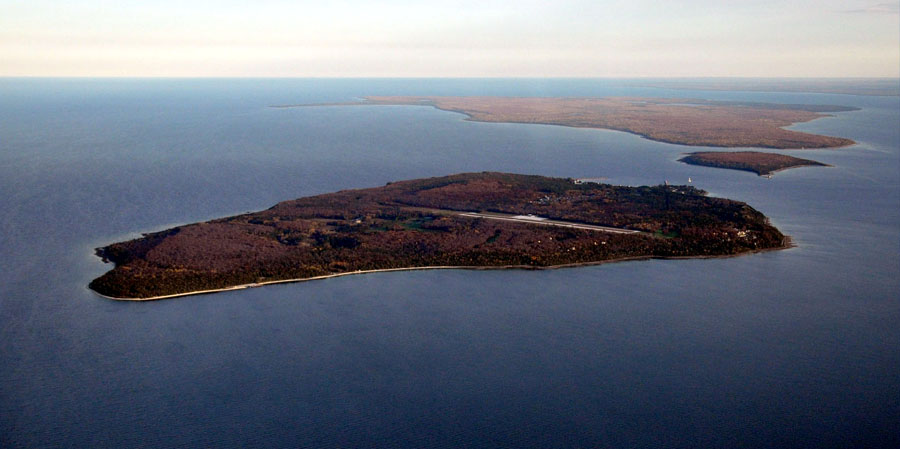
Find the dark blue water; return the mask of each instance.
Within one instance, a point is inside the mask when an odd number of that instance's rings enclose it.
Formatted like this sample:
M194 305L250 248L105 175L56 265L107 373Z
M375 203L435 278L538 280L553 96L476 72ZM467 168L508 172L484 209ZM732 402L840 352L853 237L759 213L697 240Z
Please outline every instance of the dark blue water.
M897 98L812 94L680 91L629 87L625 81L570 80L0 80L0 447L897 447L900 432L900 103ZM94 247L179 224L266 208L278 201L347 188L377 186L393 180L480 170L608 178L611 182L637 185L688 180L711 193L750 202L797 242L795 249L729 259L634 262L540 272L433 271L368 275L147 303L112 302L93 295L85 285L108 268L91 254ZM272 109L271 104L340 101L376 94L661 96L848 105L862 108L794 128L853 138L860 144L846 149L789 152L835 165L785 171L768 180L747 173L683 165L674 160L692 148L652 142L625 133L533 125L473 123L456 114L420 107L339 107Z

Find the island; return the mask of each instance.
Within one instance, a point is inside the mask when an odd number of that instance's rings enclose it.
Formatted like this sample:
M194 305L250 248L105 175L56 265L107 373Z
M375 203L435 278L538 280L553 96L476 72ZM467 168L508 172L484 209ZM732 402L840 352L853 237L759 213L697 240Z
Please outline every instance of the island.
M493 97L402 96L370 96L359 102L276 106L272 107L300 107L346 105L405 105L428 106L464 114L472 121L541 124L616 130L636 134L651 140L682 145L726 147L755 147L779 149L834 148L851 145L856 142L849 139L788 130L784 127L826 116L830 112L854 111L858 109L844 106L784 104L673 98L633 98L627 97L589 98Z
M813 160L799 158L786 155L763 152L745 151L737 152L693 152L678 160L688 164L703 166L750 171L762 176L770 177L775 172L801 166L830 166Z
M447 268L549 268L648 258L688 258L729 256L788 247L789 239L770 224L764 215L743 202L707 196L704 191L688 186L617 186L585 180L487 172L394 182L381 187L342 191L282 202L266 210L172 228L96 249L97 255L115 267L90 283L89 287L100 294L114 299L147 300L378 271Z

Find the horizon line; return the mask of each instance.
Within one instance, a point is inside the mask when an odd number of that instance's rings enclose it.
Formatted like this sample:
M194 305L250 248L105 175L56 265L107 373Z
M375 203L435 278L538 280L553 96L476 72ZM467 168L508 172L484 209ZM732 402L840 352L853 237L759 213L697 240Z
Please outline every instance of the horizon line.
M733 75L717 76L700 75L696 76L649 76L645 75L623 76L489 76L384 76L380 75L370 76L228 76L184 75L142 75L128 76L106 75L0 75L0 79L427 79L442 80L457 79L461 80L472 79L507 79L588 80L592 79L619 80L645 79L650 80L683 80L706 79L759 80L900 80L900 76L737 76Z

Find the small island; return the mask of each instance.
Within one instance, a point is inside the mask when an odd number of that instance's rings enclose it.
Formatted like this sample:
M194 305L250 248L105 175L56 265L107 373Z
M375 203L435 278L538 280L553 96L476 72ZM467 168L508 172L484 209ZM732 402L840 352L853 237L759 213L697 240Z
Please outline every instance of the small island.
M786 130L787 126L824 117L830 112L852 111L858 108L841 106L764 103L673 98L637 98L619 97L597 98L508 97L370 96L359 102L320 104L272 106L281 108L292 107L364 105L404 105L429 106L466 115L471 121L542 124L615 130L636 134L651 140L681 145L727 147L754 147L780 149L835 148L855 144L850 139Z
M739 152L693 152L678 160L688 164L748 171L754 172L760 176L770 177L775 172L801 166L829 166L813 160L798 158L786 155L761 152L741 151Z
M90 283L91 290L114 299L149 300L378 271L445 268L549 268L634 259L720 257L788 247L789 239L768 223L766 217L743 202L707 196L704 191L688 186L657 186L625 187L573 179L486 172L395 182L376 188L343 191L282 202L267 210L172 228L97 249L97 255L116 267Z

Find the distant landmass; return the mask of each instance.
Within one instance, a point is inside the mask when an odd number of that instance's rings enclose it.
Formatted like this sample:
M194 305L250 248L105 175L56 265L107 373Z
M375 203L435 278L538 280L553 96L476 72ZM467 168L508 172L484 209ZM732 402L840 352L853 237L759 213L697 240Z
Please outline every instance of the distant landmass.
M692 152L678 161L694 165L750 171L762 176L770 176L775 172L801 166L829 166L813 160L798 158L786 155L763 152L743 151L739 152Z
M97 254L116 267L90 283L90 288L103 295L118 299L155 299L368 272L436 268L545 268L633 259L726 256L787 247L788 239L768 222L765 216L743 202L706 196L704 191L688 186L624 187L573 179L484 172L390 183L382 187L343 191L282 202L267 210L177 227L97 249Z
M856 142L846 138L826 136L783 129L787 126L823 117L830 112L852 111L858 108L832 105L805 105L661 98L556 98L522 97L450 97L428 96L371 96L360 102L334 103L328 105L409 105L428 106L464 114L474 121L543 124L625 131L653 140L682 145L728 147L755 147L780 149L833 148L851 145ZM320 105L285 105L273 107L297 107L324 106Z
M799 78L795 79L787 78L768 79L764 78L708 78L704 79L675 79L647 80L633 83L640 86L673 89L696 90L743 91L781 92L797 92L839 94L871 96L900 96L900 81L896 78Z

